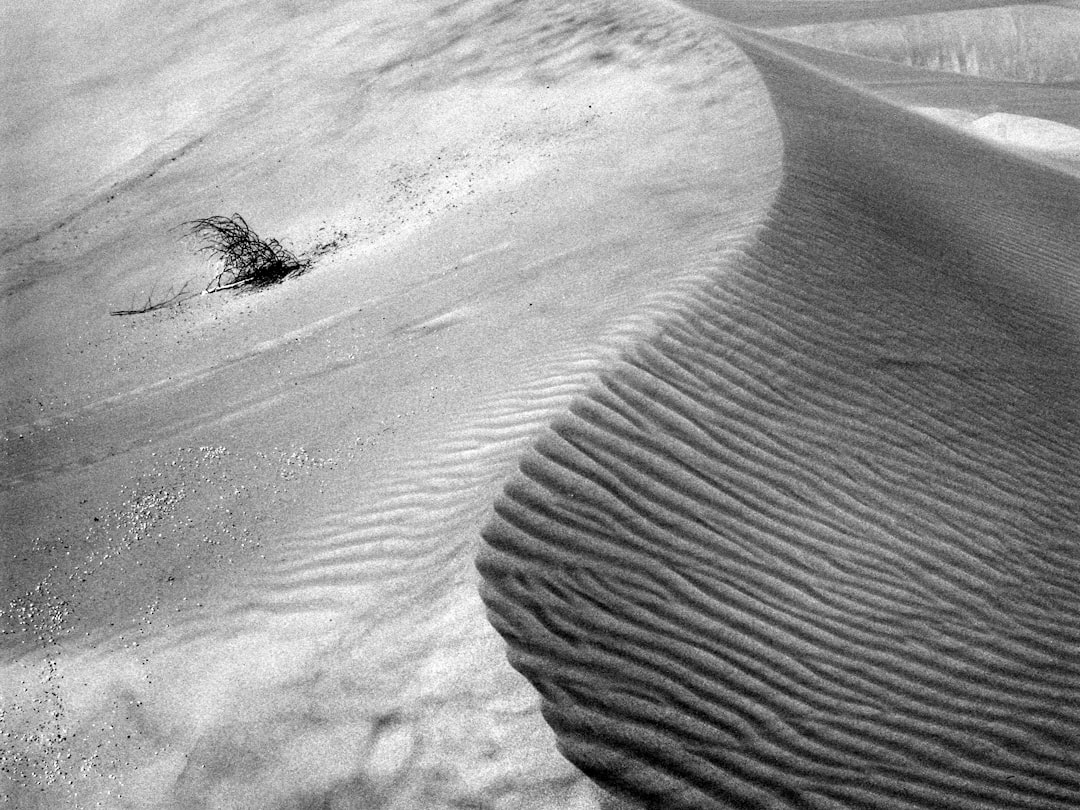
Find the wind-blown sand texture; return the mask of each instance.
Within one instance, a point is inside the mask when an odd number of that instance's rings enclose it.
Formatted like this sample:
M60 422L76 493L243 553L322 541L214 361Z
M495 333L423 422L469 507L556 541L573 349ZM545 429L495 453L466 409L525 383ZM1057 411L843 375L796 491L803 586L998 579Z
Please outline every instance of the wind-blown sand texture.
M487 601L520 669L537 685L567 756L600 781L668 806L942 806L1069 807L1080 801L1080 619L1075 600L1080 563L1080 382L1073 313L1080 299L1074 254L1080 200L1073 179L1002 155L844 86L789 58L776 41L739 35L772 91L785 135L785 181L746 259L601 379L599 389L574 404L522 463L522 477L509 485L485 536L494 551L483 558Z
M196 1L95 11L13 4L4 22L51 46L44 89L26 45L8 62L6 197L2 226L3 547L0 661L0 808L109 808L1072 807L1080 803L1080 337L1080 187L1069 139L1079 107L1067 33L1080 30L1075 3L1010 11L989 3L869 2L546 2L218 4ZM194 217L233 212L316 261L306 275L256 295L209 295L135 319L107 313L207 272L170 228ZM118 23L154 7L158 26L135 32Z

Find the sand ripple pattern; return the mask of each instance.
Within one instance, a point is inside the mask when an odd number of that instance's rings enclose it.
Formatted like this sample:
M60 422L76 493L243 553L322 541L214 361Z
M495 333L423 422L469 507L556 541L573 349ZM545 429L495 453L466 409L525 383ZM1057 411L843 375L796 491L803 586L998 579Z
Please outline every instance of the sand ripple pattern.
M479 562L490 618L509 643L511 663L536 685L565 755L600 783L656 807L1072 808L1080 805L1080 402L1076 244L1080 191L1073 180L980 146L825 77L784 55L774 40L739 39L766 78L785 131L786 179L767 224L735 273L706 289L654 339L632 351L534 445L498 501Z
M568 348L537 359L523 372L524 383L481 405L464 423L446 426L449 437L431 437L384 478L368 481L368 487L378 495L360 508L351 503L292 538L284 538L274 565L255 575L241 596L216 613L213 627L207 627L200 616L174 640L176 644L204 645L211 636L232 637L259 617L293 616L324 611L328 606L353 603L373 587L380 592L424 580L429 589L456 575L455 560L470 554L498 488L516 459L554 416L567 408L570 402L634 337L649 330L662 313L686 301L690 291L705 285L716 264L739 254L731 245L720 256L703 257L700 267L692 267L640 302L625 296L626 315L601 334L594 346Z

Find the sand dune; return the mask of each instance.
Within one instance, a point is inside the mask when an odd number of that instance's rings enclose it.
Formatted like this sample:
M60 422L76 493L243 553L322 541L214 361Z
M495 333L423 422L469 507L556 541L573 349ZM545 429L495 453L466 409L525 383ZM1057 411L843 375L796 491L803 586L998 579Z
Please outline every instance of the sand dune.
M731 23L763 28L781 28L786 26L849 23L855 21L886 19L909 15L935 15L942 12L955 12L970 9L996 9L1004 5L998 0L883 0L762 0L755 2L748 0L672 0L677 4Z
M156 150L112 169L68 208L55 188L84 188L62 165L44 166L43 207L9 230L3 270L3 600L0 645L0 807L44 808L532 807L596 808L602 794L558 752L530 685L510 668L478 595L473 557L492 502L528 442L606 365L747 242L779 182L779 135L759 77L733 44L661 10L622 11L600 4L509 10L502 3L388 4L312 4L291 23L283 5L257 20L282 47L242 58L241 94L227 86L187 133L195 146L162 159ZM207 271L174 230L181 221L220 209L242 211L256 228L304 251L344 233L307 275L259 295L207 296L140 318L112 318L108 312ZM214 56L194 27L161 52L145 41L150 66L176 51ZM212 43L238 23L233 13L200 23ZM92 143L71 136L66 146L105 163Z
M1080 170L1080 128L1039 117L1000 112L982 115L965 110L936 107L924 107L918 111L932 118L952 125L971 135L1039 159L1043 159L1073 172Z
M775 30L776 34L827 49L884 59L916 67L1027 82L1068 84L1080 81L1080 55L1075 46L1080 30L1080 11L1075 7L1055 7L1042 4L948 11L942 9L936 14L837 23L829 25L814 24Z
M806 806L1064 807L1076 802L1077 696L1077 182L1066 170L962 131L969 119L1006 114L1076 126L1076 89L890 62L895 16L942 10L939 2L698 2L697 8L789 38L753 34L668 2L489 0L401 3L340 0L223 4L214 0L35 5L20 0L5 10L4 205L0 209L0 390L4 390L0 477L0 807L213 810ZM136 319L109 316L211 272L177 230L186 219L233 212L315 261L308 274L258 294L200 296ZM984 50L1008 14L961 1L914 24L923 54L977 30ZM1050 34L1031 48L1015 41L1029 78L1066 75Z
M983 115L999 112L1042 118L1074 127L1080 126L1080 94L1076 88L1047 84L1017 82L989 76L980 76L916 68L882 59L838 52L792 40L784 47L793 57L833 76L838 80L867 88L905 106L952 108L964 109Z
M492 619L511 645L511 661L537 686L566 756L603 784L653 807L1073 807L1080 799L1080 637L1075 584L1080 568L1080 452L1076 253L1080 188L1075 179L990 149L842 83L789 55L780 41L742 32L734 37L761 71L779 113L786 147L784 182L766 223L738 269L713 283L572 407L525 458L484 533L489 549L479 560Z

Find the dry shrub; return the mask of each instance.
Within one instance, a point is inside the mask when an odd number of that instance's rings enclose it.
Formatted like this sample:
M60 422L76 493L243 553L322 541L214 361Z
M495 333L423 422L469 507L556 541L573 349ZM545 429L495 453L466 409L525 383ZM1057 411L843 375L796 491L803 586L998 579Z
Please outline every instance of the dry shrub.
M275 239L264 240L251 229L240 214L231 217L215 216L186 222L188 233L206 243L199 251L210 253L221 265L221 270L208 284L203 292L209 293L242 286L260 288L279 283L306 270L311 262L299 258L285 248Z

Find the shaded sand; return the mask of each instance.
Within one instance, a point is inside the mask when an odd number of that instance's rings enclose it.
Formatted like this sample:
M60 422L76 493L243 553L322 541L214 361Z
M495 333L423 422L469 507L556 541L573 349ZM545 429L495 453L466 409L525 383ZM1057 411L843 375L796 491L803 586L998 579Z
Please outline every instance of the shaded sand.
M499 498L479 564L491 618L509 643L511 660L544 697L544 711L569 759L610 789L654 807L920 807L1071 808L1080 803L1080 483L1079 186L1074 178L984 145L857 89L790 55L781 41L743 32L732 35L761 71L780 117L785 142L784 181L764 226L738 267L701 291L573 405L523 459L520 473Z

